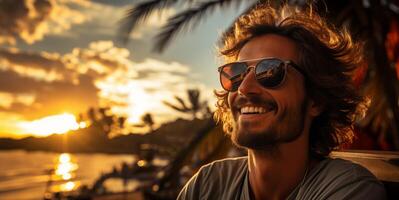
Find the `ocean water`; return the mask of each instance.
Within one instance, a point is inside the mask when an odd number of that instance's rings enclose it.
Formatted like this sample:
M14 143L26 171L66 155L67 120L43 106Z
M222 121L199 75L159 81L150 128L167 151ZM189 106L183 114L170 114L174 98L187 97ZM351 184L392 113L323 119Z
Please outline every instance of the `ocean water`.
M113 168L120 168L122 162L131 163L135 162L137 157L133 155L118 155L96 154L67 154L43 152L30 152L19 150L14 150L10 151L0 151L0 200L14 200L43 199L45 192L50 192L69 191L78 189L81 185L87 185L91 186L98 177L103 173L111 172ZM120 191L124 188L121 180L110 180L105 183L107 187L110 191ZM135 187L130 184L128 188Z

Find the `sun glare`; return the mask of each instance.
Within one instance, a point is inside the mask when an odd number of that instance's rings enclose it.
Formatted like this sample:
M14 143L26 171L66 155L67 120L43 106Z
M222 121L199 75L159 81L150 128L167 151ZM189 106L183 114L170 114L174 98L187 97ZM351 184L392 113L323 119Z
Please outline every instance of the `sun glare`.
M71 161L71 157L68 153L64 153L60 155L58 159L58 163L55 172L55 174L60 177L64 180L68 180L72 178L73 173L77 168L78 170L78 165L75 163Z
M78 164L69 153L61 153L57 158L53 176L52 175L52 180L56 181L58 183L63 183L61 184L55 184L53 187L52 191L60 191L64 192L71 191L75 189L80 186L80 182L74 180L76 177L76 172L79 167Z
M62 185L61 188L63 191L71 191L75 188L76 184L74 182L70 181L68 182L67 183Z
M21 128L28 133L33 134L37 136L47 136L51 134L63 134L71 130L76 130L80 128L84 128L87 124L81 123L79 124L76 120L75 116L71 114L67 113L64 113L64 114L48 116L40 119L28 122L22 122L18 124L20 128Z

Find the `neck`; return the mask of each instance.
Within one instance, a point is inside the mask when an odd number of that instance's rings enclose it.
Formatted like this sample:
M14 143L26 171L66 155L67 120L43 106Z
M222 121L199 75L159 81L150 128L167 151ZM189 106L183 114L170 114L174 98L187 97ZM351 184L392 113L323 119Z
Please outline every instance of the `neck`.
M262 199L285 199L294 190L296 186L300 184L304 178L305 173L313 165L315 161L311 161L309 156L308 145L306 134L302 134L298 139L290 143L285 143L268 150L248 150L249 181L252 192L253 199L259 200Z

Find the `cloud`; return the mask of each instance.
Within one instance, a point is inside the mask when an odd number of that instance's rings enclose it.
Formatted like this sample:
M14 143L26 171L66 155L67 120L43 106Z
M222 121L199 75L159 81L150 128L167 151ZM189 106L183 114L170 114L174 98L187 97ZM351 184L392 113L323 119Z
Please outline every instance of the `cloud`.
M129 50L117 47L111 41L98 41L90 44L88 48L76 48L69 54L62 57L74 62L69 62L68 68L77 71L82 74L86 74L93 78L94 84L98 89L98 95L99 105L111 107L115 113L128 116L128 121L132 123L139 123L141 116L148 112L154 113L154 119L160 122L171 120L171 113L177 117L184 117L184 115L179 114L164 105L162 101L166 100L173 101L175 95L185 97L188 89L199 88L203 94L204 99L212 96L212 90L194 79L195 74L191 73L190 67L177 62L165 62L151 58L148 58L141 62L134 62L129 59Z
M169 63L149 58L144 61L130 64L127 72L120 71L118 70L110 74L105 78L96 80L96 85L99 89L99 96L102 103L110 103L115 102L124 106L119 106L115 104L111 107L114 112L128 116L128 121L132 123L140 123L141 116L147 113L153 114L155 121L159 123L172 120L171 116L180 117L187 117L187 115L181 114L176 112L163 104L163 101L174 102L174 96L179 96L185 99L187 95L186 93L188 89L198 88L202 94L202 101L212 94L211 90L204 85L193 80L189 66L174 62Z
M40 53L22 52L14 48L6 49L0 49L0 71L11 71L17 73L19 76L31 78L38 81L50 82L67 82L75 84L79 83L78 75L88 75L94 78L102 77L117 69L123 69L132 64L128 59L129 51L125 49L114 47L112 41L99 41L97 42L92 42L88 48L74 48L71 53L63 55L55 53L42 52Z
M0 106L22 113L30 118L38 117L38 113L48 115L66 111L72 113L85 112L89 107L102 106L110 107L114 114L127 116L130 123L141 123L141 116L148 112L153 114L156 124L172 120L177 117L187 117L188 115L180 114L165 106L162 101L174 102L174 96L187 97L186 90L195 88L199 89L203 100L208 99L213 99L211 89L196 81L196 75L192 73L189 66L174 61L166 62L150 58L145 59L141 62L135 62L129 59L130 52L126 49L117 47L110 41L92 42L87 48L75 48L69 53L63 55L45 52L33 54L13 49L0 50L0 78L5 77L0 82L6 85L13 85L9 88L0 86L0 97L5 97ZM34 98L21 94L37 94ZM20 95L15 95L17 90Z
M98 99L97 94L98 90L94 85L93 78L86 75L79 76L79 84L76 85L69 82L54 82L50 83L36 80L30 78L18 76L16 73L8 71L0 71L0 92L3 94L0 99L0 111L14 112L22 115L28 119L34 119L49 115L57 114L67 112L77 114L84 112L90 107L94 107L98 106Z
M35 100L36 96L33 94L16 94L5 92L0 92L0 99L1 99L0 103L0 107L6 108L10 108L13 104L21 104L27 106L28 106L32 105Z
M123 6L118 6L100 3L95 2L91 2L90 6L84 7L80 7L79 10L81 13L85 13L87 20L84 27L80 30L86 33L91 33L92 30L91 27L96 27L96 34L100 34L110 36L116 36L116 34L122 19L126 16L129 9L131 9L135 2L129 3ZM173 8L166 8L159 12L155 12L149 16L145 24L140 24L135 31L131 33L131 37L135 39L141 39L145 36L146 37L150 37L156 33L154 30L159 28L167 23L168 18L176 13L176 10Z
M164 73L162 72L171 73L178 73L185 74L189 72L190 70L188 67L181 64L177 62L172 62L167 64L167 66L164 65L166 64L162 62L154 59L148 58L142 63L137 63L135 67L138 71L145 72L151 72Z
M12 94L1 92L0 93L0 99L1 99L0 103L0 107L3 107L8 108L13 104L14 100Z
M4 0L0 2L0 44L6 43L15 45L18 38L29 44L31 44L37 41L42 40L45 35L52 34L59 34L70 28L72 24L80 24L86 21L86 17L81 13L71 8L71 7L76 6L74 7L88 6L88 2L84 1L60 0Z
M86 110L91 106L98 106L97 89L94 85L94 75L92 76L87 73L81 73L77 70L80 63L71 64L70 59L79 61L79 57L71 57L54 53L43 52L39 53L25 52L15 49L0 49L0 89L3 93L5 100L1 100L1 105L0 110L12 111L18 113L22 113L25 117L34 119L35 118L66 111L77 114ZM32 98L20 94L35 94L34 103L29 105ZM5 92L13 94L13 97L4 94Z
M43 39L47 35L54 35L68 37L79 37L79 35L92 35L94 26L97 35L115 36L121 21L126 15L126 13L133 5L129 3L124 6L118 6L110 5L84 0L4 0L0 2L0 44L7 44L16 45L18 40L24 41L25 43L32 44ZM150 15L145 23L138 26L136 30L131 34L131 38L140 39L146 36L152 36L156 33L153 29L157 29L167 23L167 19L176 13L175 8L168 8ZM78 24L84 24L73 31L69 31L72 26Z
M48 82L59 81L63 81L76 82L76 76L73 71L66 68L64 63L60 60L60 56L57 54L41 53L37 53L21 52L15 49L0 49L0 71L12 71L24 77L28 77L37 80Z
M113 42L109 41L99 41L97 42L92 42L87 49L77 48L73 49L72 53L64 55L62 59L66 65L66 67L75 71L81 74L85 74L89 73L93 76L101 76L107 74L116 69L122 68L126 68L130 63L128 59L129 53L128 49L114 47Z

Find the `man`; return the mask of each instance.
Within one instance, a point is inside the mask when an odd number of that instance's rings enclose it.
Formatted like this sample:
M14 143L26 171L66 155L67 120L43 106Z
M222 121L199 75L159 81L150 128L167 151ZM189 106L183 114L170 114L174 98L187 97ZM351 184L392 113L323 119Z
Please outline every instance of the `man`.
M351 83L350 73L362 60L361 44L352 41L347 31L335 29L329 25L311 9L301 10L286 5L276 9L266 4L261 4L235 21L234 28L223 37L224 43L221 52L228 64L219 67L220 81L224 91L216 92L218 99L216 118L223 121L224 130L230 134L233 142L238 146L248 149L248 157L228 159L214 162L203 167L187 184L180 193L178 199L253 199L257 200L274 199L385 199L385 192L382 184L368 171L359 165L344 160L327 158L330 151L353 138L352 125L363 99L358 96Z

